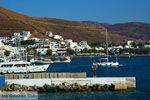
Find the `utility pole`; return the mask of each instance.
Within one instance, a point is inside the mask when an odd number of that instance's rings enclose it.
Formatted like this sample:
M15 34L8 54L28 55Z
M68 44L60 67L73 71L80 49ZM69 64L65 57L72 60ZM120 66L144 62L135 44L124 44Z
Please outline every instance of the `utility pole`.
M96 77L97 72L96 74L97 65L93 65L92 67L93 71L93 77Z

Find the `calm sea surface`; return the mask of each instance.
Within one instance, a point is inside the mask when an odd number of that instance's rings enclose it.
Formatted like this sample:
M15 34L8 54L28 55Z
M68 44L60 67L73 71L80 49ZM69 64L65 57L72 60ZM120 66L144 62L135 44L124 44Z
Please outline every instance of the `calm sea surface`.
M99 92L81 93L58 93L40 94L39 96L39 100L150 100L150 57L130 57L132 58L126 57L120 57L119 60L120 63L124 65L118 68L98 68L97 71L97 76L100 77L123 77L127 76L132 77L132 76L137 78L137 89L135 90L130 91L114 92ZM90 78L92 75L92 70L91 66L92 62L99 59L100 58L73 58L71 63L69 64L53 64L49 67L48 72L78 72L82 71L87 72L87 74ZM111 59L114 60L114 58Z
M120 57L119 60L121 64L123 64L124 65L118 68L98 68L97 71L97 76L100 77L114 77L118 76L118 77L132 76L137 78L137 89L132 91L113 92L100 92L82 93L59 93L41 94L39 97L39 99L48 100L150 100L150 57L130 57L132 58L126 57ZM100 58L73 58L71 63L69 64L52 64L50 68L49 66L48 72L78 72L83 71L87 72L87 74L90 78L92 75L92 70L91 66L92 62L99 59ZM114 58L111 59L114 60Z

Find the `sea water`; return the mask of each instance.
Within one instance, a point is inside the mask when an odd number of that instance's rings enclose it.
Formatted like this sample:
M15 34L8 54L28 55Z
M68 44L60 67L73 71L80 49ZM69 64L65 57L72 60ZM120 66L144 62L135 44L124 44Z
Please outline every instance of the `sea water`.
M119 91L111 92L73 92L75 93L67 92L51 93L39 94L38 97L32 98L32 100L36 99L43 100L150 100L150 57L146 56L144 57L120 57L118 58L120 63L124 65L117 68L118 67L108 67L98 68L97 71L97 77L136 77L137 82L136 83L136 90ZM100 59L99 57L91 58L93 57L89 57L85 58L73 58L71 63L61 64L62 63L56 64L51 64L47 71L48 72L87 72L87 76L90 77L92 77L92 67L91 69L92 62L96 61L96 60ZM31 99L31 98L22 98L19 100L26 100ZM110 58L111 61L115 60L115 58Z
M118 58L120 63L124 65L117 68L115 67L111 67L105 68L107 67L99 68L97 70L97 77L136 77L137 80L136 85L137 85L136 90L132 90L115 92L94 92L76 93L55 93L43 94L39 95L39 99L58 100L150 100L150 57L146 56L142 57L120 57ZM96 61L96 60L100 59L99 57L91 58L93 57L88 57L86 58L73 58L71 63L65 64L53 64L49 67L48 72L87 72L88 77L92 77L92 67L91 69L92 62ZM110 58L111 61L115 60L115 58Z

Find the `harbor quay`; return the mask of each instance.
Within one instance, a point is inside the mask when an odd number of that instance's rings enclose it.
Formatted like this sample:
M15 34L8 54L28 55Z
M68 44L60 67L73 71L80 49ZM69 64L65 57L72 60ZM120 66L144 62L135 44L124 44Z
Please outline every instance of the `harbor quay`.
M9 77L12 75L11 74L7 74L5 75L6 79L5 82L5 86L0 90L5 91L29 91L48 92L52 92L67 91L71 92L72 91L78 91L76 92L85 91L115 91L132 89L136 89L136 78L134 77L87 77L85 72L81 72L83 73L29 73L29 77L24 77L23 78L24 74L12 74L13 77ZM78 74L78 76L76 75ZM53 76L50 76L51 75ZM20 77L17 77L18 76Z
M31 73L17 74L5 74L5 78L8 79L41 79L46 78L44 79L53 78L86 78L87 77L87 73L85 72L82 72L78 73Z

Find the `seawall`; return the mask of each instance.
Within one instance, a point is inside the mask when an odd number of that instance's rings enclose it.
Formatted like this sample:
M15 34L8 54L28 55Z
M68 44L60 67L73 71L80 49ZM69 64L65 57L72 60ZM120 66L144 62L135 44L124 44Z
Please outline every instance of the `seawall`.
M106 84L111 85L111 84L115 85L115 90L120 90L135 89L136 87L136 78L134 77L101 77L97 78L46 78L40 79L42 78L36 79L6 79L6 84L16 84L28 86L32 86L36 85L37 86L41 86L41 87L45 85L45 84L52 85L58 85L62 84L66 82L66 83L73 84L77 83L81 85L85 85L87 84L93 86L91 85L99 84L104 85Z

